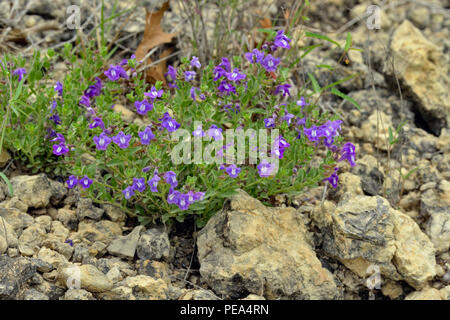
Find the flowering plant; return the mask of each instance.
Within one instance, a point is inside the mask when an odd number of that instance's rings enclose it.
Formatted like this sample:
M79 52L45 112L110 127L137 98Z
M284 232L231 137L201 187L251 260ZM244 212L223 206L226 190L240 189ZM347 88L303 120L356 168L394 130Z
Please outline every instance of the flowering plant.
M314 102L308 101L309 93L305 87L295 90L288 80L289 68L285 66L279 52L290 48L291 39L281 29L258 48L250 50L242 57L222 57L219 62L203 66L197 57L183 58L177 68L169 66L166 74L167 86L159 81L150 86L138 74L139 63L134 56L105 68L107 52L93 53L78 66L69 47L61 56L71 67L63 82L54 82L51 90L46 91L48 106L46 113L46 147L70 174L66 182L68 188L77 188L97 202L118 205L131 214L136 214L144 224L157 219L168 221L174 218L182 222L188 214L194 214L198 225L202 226L222 205L224 200L240 188L270 204L277 194L295 195L324 181L336 187L338 180L338 162L345 160L354 165L356 148L349 142L342 146L341 127L342 121L327 113L322 112ZM126 122L114 109L119 100L132 107L137 117L134 122ZM19 78L26 74L26 69L12 72Z

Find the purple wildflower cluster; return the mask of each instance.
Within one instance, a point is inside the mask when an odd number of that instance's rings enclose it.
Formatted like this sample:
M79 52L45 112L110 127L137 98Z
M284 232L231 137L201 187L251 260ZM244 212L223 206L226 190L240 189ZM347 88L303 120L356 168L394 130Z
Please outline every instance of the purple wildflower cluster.
M334 138L339 135L339 131L341 130L341 125L342 121L338 120L332 121L328 120L326 123L320 126L313 125L312 127L303 129L304 133L310 141L315 142L319 142L322 137L323 139L323 144L329 148L333 148Z
M93 182L93 180L89 179L87 175L81 178L77 178L75 175L71 175L66 182L67 186L71 189L75 187L76 185L80 185L82 188L86 189L90 187Z
M92 110L91 105L91 99L95 98L101 94L102 86L102 82L100 78L96 77L95 79L96 81L93 85L89 86L84 92L79 102L79 104L84 106L90 111Z
M282 159L285 151L290 145L285 139L284 137L280 136L278 136L272 144L272 156L276 156L280 159Z
M109 80L114 82L115 81L119 80L120 78L129 79L128 75L124 69L121 65L113 65L111 64L109 69L103 73L108 77Z
M19 83L21 81L22 81L24 74L27 74L27 72L25 68L16 68L18 69L13 70L13 75L18 76Z

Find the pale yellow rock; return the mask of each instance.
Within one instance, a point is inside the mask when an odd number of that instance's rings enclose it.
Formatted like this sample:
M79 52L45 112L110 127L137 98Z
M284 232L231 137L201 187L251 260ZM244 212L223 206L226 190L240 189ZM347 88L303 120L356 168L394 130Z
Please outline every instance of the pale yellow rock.
M293 208L271 208L267 207L241 190L226 206L227 210L219 212L210 219L208 223L200 232L197 243L199 252L200 270L203 279L212 287L215 292L228 297L237 297L244 287L248 292L271 299L284 297L310 299L333 299L340 295L331 273L323 267L309 243L304 218Z
M53 267L57 268L60 266L67 264L68 262L67 258L61 254L53 250L49 249L45 247L42 247L39 251L37 257L42 260L53 265Z
M405 300L442 300L441 292L437 289L428 287L420 291L416 291L411 293L405 297Z
M448 65L442 52L439 48L424 37L420 30L415 27L410 21L406 20L395 30L390 43L390 47L393 53L396 62L395 67L395 71L397 75L420 101L419 110L431 129L437 134L439 134L440 129L445 127L450 117L450 108L449 89L450 83L447 75ZM392 66L386 63L385 68L387 73L393 73Z
M132 123L136 116L136 114L124 106L120 104L116 104L115 106L114 104L113 110L121 114L123 121L130 123Z
M93 293L103 292L111 290L113 286L113 282L94 266L89 264L85 265L78 266L74 265L71 265L63 267L60 272L58 278L62 284L69 286L71 278L79 278L79 284L81 288Z
M139 292L138 296L135 294L136 298L141 299L156 300L167 299L167 294L168 288L167 284L164 280L160 279L155 279L151 277L143 275L139 275L134 277L129 277L124 280L123 283L126 286L133 289L133 292Z
M390 146L389 143L389 128L393 129L392 118L384 113L385 112L379 111L381 112L373 112L369 117L362 125L361 130L363 134L363 139L372 143L378 148L382 150L387 151Z
M1 150L0 151L0 168L2 168L8 163L11 158L11 157L8 151L4 149L3 149Z
M2 254L6 252L8 248L8 245L5 238L2 236L0 236L0 254ZM1 223L0 226L1 228Z
M387 296L391 299L395 299L399 297L399 296L403 294L403 290L401 285L394 281L389 280L384 283L381 290L382 290L383 295Z

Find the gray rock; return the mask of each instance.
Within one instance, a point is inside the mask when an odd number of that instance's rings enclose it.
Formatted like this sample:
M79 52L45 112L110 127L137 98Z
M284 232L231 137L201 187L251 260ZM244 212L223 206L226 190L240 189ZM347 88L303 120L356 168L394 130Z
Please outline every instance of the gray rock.
M52 195L52 190L50 181L45 174L38 174L40 175L28 176L16 176L11 179L11 183L14 189L15 195L22 201L30 207L37 208L44 208L49 204L50 198Z
M142 234L137 245L136 253L138 257L142 260L159 260L163 259L168 260L170 256L170 242L167 233L162 230L158 228L153 228L148 230Z
M82 241L88 240L91 242L99 241L103 242L108 245L118 236L122 236L122 231L120 226L116 223L106 220L102 220L97 222L84 220L79 223L78 228L78 232L74 235L74 239L78 239Z
M16 298L20 290L24 288L24 286L28 280L32 278L36 272L36 267L27 259L22 257L16 258L10 258L5 255L0 255L0 300L11 300Z
M65 226L71 230L76 230L78 226L78 219L76 211L68 209L69 208L62 208L57 211L56 219L61 222L62 222L64 226Z
M201 277L216 292L224 297L233 299L246 297L249 293L263 295L269 299L333 299L338 297L339 293L332 275L328 270L324 269L311 246L304 219L294 208L272 208L266 207L260 202L242 191L226 202L222 211L215 214L200 232L197 242Z
M100 220L104 212L104 210L100 208L95 206L91 200L87 198L80 198L77 204L77 206L76 213L79 221L83 220L86 217L97 221Z
M0 216L4 218L13 228L15 232L19 235L22 233L23 229L24 229L34 224L34 220L33 217L26 213L22 212L18 209L14 208L0 208Z
M62 300L96 300L91 293L83 289L69 289L61 299Z
M322 248L325 254L341 262L360 277L367 278L371 275L371 270L378 269L383 276L393 280L404 280L416 288L423 288L436 274L435 250L429 238L422 232L417 224L409 216L391 208L387 200L378 196L373 197L348 195L341 200L335 210L326 210L320 211L324 217L320 219L314 218L320 226L324 235Z
M67 195L68 189L63 183L57 181L51 180L50 180L52 195L50 198L50 203L54 206L58 206L65 196Z
M36 224L25 229L19 238L19 243L18 248L22 255L31 256L38 252L43 240L46 233L45 229L41 225Z
M31 261L36 267L37 271L44 273L52 271L54 268L52 264L37 258L32 258Z
M46 295L34 289L27 289L24 293L24 300L49 300L49 297Z
M109 245L107 249L110 254L125 258L133 258L135 254L139 239L140 239L140 235L143 229L143 226L135 227L131 233L125 236L122 236L116 239Z
M127 217L126 213L121 210L121 209L116 207L109 204L104 204L103 207L105 211L105 214L114 222L123 222L125 221Z
M74 285L80 285L81 288L86 290L90 292L103 292L108 291L112 289L113 285L112 281L106 277L106 275L101 272L94 265L86 264L88 265L75 266L75 265L64 267L60 272L58 276L59 280L64 284L69 287L68 283L72 278L77 280L79 283Z
M7 247L14 248L18 247L18 238L16 233L13 228L10 224L0 217L0 237L2 237L7 245Z

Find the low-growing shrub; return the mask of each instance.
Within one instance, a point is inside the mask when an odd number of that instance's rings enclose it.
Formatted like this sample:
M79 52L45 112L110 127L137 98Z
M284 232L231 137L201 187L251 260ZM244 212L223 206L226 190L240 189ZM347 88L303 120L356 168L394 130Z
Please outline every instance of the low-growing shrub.
M141 222L183 220L188 215L195 215L198 226L203 226L214 213L221 208L223 201L239 188L270 204L277 194L295 195L324 181L336 187L338 181L337 162L345 160L354 165L356 148L350 143L343 143L340 133L342 122L335 116L322 111L312 100L308 101L306 88L298 88L295 97L288 81L290 69L276 53L290 48L291 39L282 30L268 35L267 40L243 56L224 57L203 67L195 56L190 59L183 58L177 68L169 66L167 74L167 87L161 81L149 86L140 75L140 63L133 56L105 69L104 65L109 53L88 51L83 59L78 59L67 45L61 56L70 68L63 81L44 86L42 67L49 68L50 60L37 57L29 72L20 69L24 62L7 56L2 65L3 81L1 89L4 96L1 112L2 116L11 119L3 132L7 147L26 157L31 166L46 168L55 163L59 173L68 177L67 188L80 188L81 192L99 203L111 203L139 216ZM138 121L125 122L114 107L125 98L139 116ZM48 57L52 57L56 54L51 50Z

